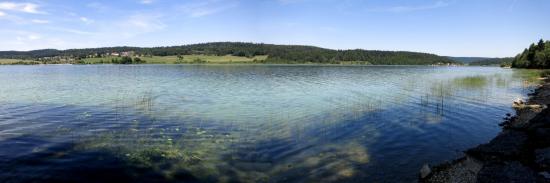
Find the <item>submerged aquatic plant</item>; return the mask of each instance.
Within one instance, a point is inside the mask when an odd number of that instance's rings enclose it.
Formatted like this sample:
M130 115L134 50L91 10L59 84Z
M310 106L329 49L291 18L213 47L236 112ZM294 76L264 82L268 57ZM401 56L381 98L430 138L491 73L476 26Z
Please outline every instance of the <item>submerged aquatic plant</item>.
M485 76L477 75L479 76L470 76L458 78L454 80L454 85L460 88L475 89L481 89L485 87L489 84L489 81L487 77Z

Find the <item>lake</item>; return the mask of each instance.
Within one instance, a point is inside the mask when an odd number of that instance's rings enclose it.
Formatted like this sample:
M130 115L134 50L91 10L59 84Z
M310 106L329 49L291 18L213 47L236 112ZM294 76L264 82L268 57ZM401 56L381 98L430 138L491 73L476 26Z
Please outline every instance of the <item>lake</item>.
M463 150L488 141L501 131L499 125L506 113L515 113L511 107L512 100L526 97L532 89L536 71L505 69L493 67L373 66L253 65L40 65L36 66L0 66L0 182L50 181L55 182L150 182L154 181L175 182L181 181L220 182L415 182L422 164L435 164L460 156Z

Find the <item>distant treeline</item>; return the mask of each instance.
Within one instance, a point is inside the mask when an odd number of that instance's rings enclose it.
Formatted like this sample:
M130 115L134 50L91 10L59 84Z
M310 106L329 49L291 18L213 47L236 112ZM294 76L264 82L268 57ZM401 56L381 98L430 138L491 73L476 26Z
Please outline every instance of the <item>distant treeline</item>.
M483 66L498 65L502 67L509 66L510 66L512 62L515 59L512 57L507 57L503 58L489 58L481 60L470 62L469 65L476 66Z
M111 61L111 63L116 64L141 64L146 62L140 58L133 58L126 56L124 56L119 59L120 58L113 58Z
M449 59L465 64L469 64L469 63L483 60L488 59L490 58L486 57L454 57L448 56Z
M264 63L337 63L351 61L356 62L358 61L366 64L383 65L420 65L439 64L458 63L448 58L432 54L414 52L398 51L380 51L362 50L358 49L354 50L335 50L322 48L311 46L285 45L261 44L233 42L217 42L213 43L196 44L179 46L145 48L135 47L112 47L62 50L49 49L29 51L0 51L0 58L23 59L38 59L52 57L66 57L73 58L77 60L92 57L100 57L108 53L132 52L137 55L155 56L189 55L193 54L216 55L220 56L227 55L250 57L261 55L268 55L268 59L257 62Z
M545 41L541 39L537 44L532 44L520 54L519 54L514 58L512 63L512 67L517 68L522 68L545 69L550 69L550 41Z

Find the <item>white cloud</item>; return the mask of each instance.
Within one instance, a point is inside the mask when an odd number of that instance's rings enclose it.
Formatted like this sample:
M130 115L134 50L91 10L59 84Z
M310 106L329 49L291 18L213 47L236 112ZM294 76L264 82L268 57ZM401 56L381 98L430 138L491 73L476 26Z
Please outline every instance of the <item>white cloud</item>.
M0 12L0 17L3 16L4 16L6 15L7 14L1 11Z
M418 11L434 9L441 8L445 7L449 5L449 3L441 1L434 2L436 3L426 5L410 6L397 6L385 8L372 9L369 11L376 12L389 12L398 13L407 12Z
M94 22L94 20L92 20L86 17L81 17L78 19L86 24L90 24Z
M33 23L40 24L46 24L50 23L48 20L34 19L30 21Z
M49 24L50 22L49 20L41 19L27 19L17 15L11 14L3 14L6 16L0 16L0 20L3 20L11 22L17 25L21 25L36 24Z
M37 4L31 3L23 3L5 2L0 2L0 9L2 10L15 11L27 13L40 14L42 14L45 13L38 10L39 6Z
M192 3L186 4L181 7L182 11L188 15L188 16L196 18L210 15L214 14L233 8L237 6L237 2L228 2L224 1L222 2L218 0L211 0L209 1L205 1L194 3Z
M10 14L4 13L4 15L2 16L0 16L0 21L3 20L11 22L17 24L28 24L29 22L29 21L18 16Z
M140 3L143 4L151 4L155 1L153 0L141 0Z
M9 36L4 38L7 42L9 44L25 45L32 44L33 41L39 40L43 37L42 36L38 34L33 32L21 31L14 31L6 30L8 31L3 31L3 34L8 34L5 36Z
M43 36L37 33L33 32L17 30L11 30L0 30L0 39L3 40L3 44L0 44L0 50L31 50L49 48L55 48L62 49L82 47L87 46L85 45L89 44L84 41L68 41L64 40L51 36Z
M36 40L41 38L41 36L34 34L30 35L28 35L27 38L29 40Z

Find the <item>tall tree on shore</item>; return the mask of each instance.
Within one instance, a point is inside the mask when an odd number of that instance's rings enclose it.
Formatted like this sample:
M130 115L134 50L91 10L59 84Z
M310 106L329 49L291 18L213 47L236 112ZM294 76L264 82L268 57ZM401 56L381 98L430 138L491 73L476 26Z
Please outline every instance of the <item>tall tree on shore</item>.
M542 38L537 44L532 44L520 54L515 57L512 63L512 67L517 68L521 68L544 69L550 69L550 41L545 42Z

